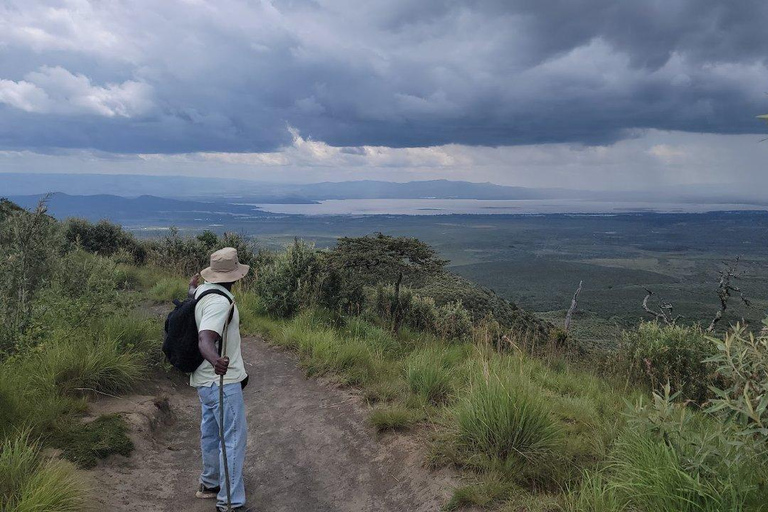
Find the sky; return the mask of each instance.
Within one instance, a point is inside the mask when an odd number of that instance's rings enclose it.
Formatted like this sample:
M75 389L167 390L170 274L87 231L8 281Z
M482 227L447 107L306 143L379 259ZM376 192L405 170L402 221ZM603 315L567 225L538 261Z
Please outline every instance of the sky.
M399 181L443 178L524 186L630 190L666 187L720 187L748 194L768 185L766 125L754 117L768 111L768 39L764 34L768 2L705 0L367 0L151 0L66 0L60 1L0 0L0 171L218 176L280 182L304 182L376 179Z

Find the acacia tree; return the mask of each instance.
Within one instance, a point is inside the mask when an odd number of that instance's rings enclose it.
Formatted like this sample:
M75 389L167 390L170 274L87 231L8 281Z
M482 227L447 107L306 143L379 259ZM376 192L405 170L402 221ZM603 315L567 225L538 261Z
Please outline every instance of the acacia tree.
M336 271L345 276L349 286L361 288L366 285L393 284L395 292L392 306L393 314L393 330L398 331L402 319L402 313L400 305L400 290L404 281L414 282L441 272L448 261L438 258L435 250L427 244L415 238L407 237L394 237L380 233L360 237L343 237L338 239L336 247L329 254L329 263Z

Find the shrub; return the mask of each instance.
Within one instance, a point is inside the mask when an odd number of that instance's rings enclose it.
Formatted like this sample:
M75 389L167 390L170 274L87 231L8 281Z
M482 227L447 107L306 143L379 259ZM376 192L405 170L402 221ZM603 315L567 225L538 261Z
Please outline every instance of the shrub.
M46 214L45 202L41 201L37 208L32 212L16 208L7 209L0 224L0 298L0 353L11 353L18 349L19 337L25 334L31 323L35 300L50 279L55 269L62 245L59 227L55 220Z
M447 340L461 340L470 338L472 334L473 325L471 317L468 311L464 309L461 302L452 302L439 307L437 311L437 321L436 330L439 336Z
M553 418L545 396L529 382L510 372L491 371L482 378L477 379L473 382L469 391L456 408L455 415L459 444L470 453L476 453L505 462L535 461L539 457L549 454L560 443L561 431Z
M503 329L525 334L538 341L549 339L552 325L525 311L520 309L514 304L504 299L491 290L485 288L457 275L448 272L444 272L432 277L414 291L420 295L432 297L438 306L460 301L475 322L480 321L490 313L499 322Z
M149 253L149 261L157 266L172 271L175 275L192 276L208 265L211 250L204 241L195 238L181 237L177 228L171 228L168 235L162 239L151 241L146 243Z
M315 294L319 269L317 254L314 248L300 240L296 240L293 244L277 256L272 263L263 268L260 276L256 283L256 290L266 311L270 314L280 317L288 317L297 312L301 307L310 305Z
M752 333L747 333L743 326L737 326L721 340L711 338L718 352L705 362L716 365L716 372L723 380L725 384L722 389L714 388L715 397L710 402L709 412L725 412L727 418L734 420L746 428L746 433L759 435L768 440L768 336L762 334L757 337Z
M39 380L39 360L36 356L23 358L15 357L0 363L0 440L23 427L27 428L37 435L41 434L48 430L60 416L77 410L78 405L75 400L67 397L60 397L52 386L43 386Z
M619 436L602 472L598 473L585 473L580 486L569 493L568 502L571 510L615 510L736 511L759 510L766 501L765 478L765 445L753 438L746 438L730 423L724 423L711 416L704 415L675 400L679 394L671 394L671 386L665 385L664 394L654 393L652 403L641 399L628 414L628 425Z
M124 231L122 227L105 220L100 221L94 224L84 219L73 218L68 220L64 225L64 237L70 245L80 247L89 252L107 256L112 256L122 251L130 255L133 263L141 265L145 262L147 255L146 249L128 232Z
M152 359L162 357L160 352L163 336L163 325L159 319L136 314L129 314L125 315L113 315L99 320L93 324L90 330L99 339L113 340L121 353L134 352L147 355Z
M405 287L401 288L399 298L396 302L395 285L377 285L375 297L369 301L372 305L373 313L386 324L392 326L395 320L395 306L399 311L397 317L401 319L402 324L418 331L437 332L438 312L433 299L415 295L411 289Z
M673 392L679 392L684 399L689 399L701 403L705 401L709 394L708 386L713 382L714 364L705 361L714 354L715 346L699 327L676 326L662 325L656 322L643 322L636 329L625 332L621 351L629 367L630 376L637 381L645 384L654 389L658 389L669 381Z

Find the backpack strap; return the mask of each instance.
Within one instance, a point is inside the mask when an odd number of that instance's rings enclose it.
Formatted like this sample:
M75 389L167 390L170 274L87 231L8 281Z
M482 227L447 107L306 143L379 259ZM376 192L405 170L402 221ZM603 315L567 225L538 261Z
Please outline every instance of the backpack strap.
M225 297L232 306L234 300L227 294L220 290L216 289L210 289L201 293L200 296L195 299L196 305L204 297L208 295L213 294L219 295ZM234 312L234 308L230 307L230 312L228 322L232 320Z
M216 289L210 289L201 293L200 296L195 299L195 307L200 300L207 295L214 294L222 296L226 298L230 304L229 310L229 314L228 318L223 327L222 336L219 335L218 352L220 357L222 353L222 337L225 336L229 325L233 317L234 313L234 302L232 298L227 294L220 290Z

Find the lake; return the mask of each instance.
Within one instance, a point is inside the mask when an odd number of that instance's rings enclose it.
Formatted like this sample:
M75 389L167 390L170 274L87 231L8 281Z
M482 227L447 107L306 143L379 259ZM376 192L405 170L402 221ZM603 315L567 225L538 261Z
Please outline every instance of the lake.
M443 199L345 199L343 200L327 200L314 204L252 204L267 212L283 214L318 215L437 215L460 214L515 214L520 215L543 214L615 214L637 212L677 213L703 213L713 211L768 210L765 205L747 204L713 203L619 202L584 200L507 200Z

